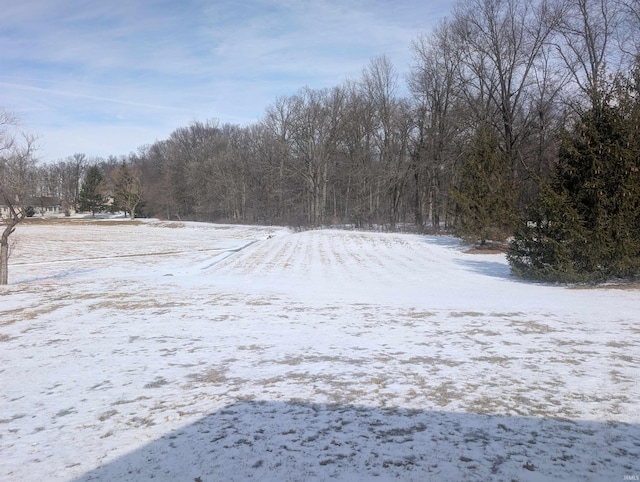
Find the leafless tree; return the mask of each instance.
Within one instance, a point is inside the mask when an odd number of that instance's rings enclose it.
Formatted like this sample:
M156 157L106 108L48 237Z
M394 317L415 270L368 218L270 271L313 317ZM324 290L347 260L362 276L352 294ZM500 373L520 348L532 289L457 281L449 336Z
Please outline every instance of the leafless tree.
M408 137L411 130L412 119L408 102L398 95L398 76L390 60L384 56L374 58L362 72L361 87L365 101L370 105L373 118L373 122L371 134L378 159L381 165L378 190L383 196L384 201L384 211L393 230L399 219L401 201L405 193L405 189L410 178L411 165L408 153Z
M422 227L424 220L425 208L435 230L439 230L441 218L447 213L445 199L455 166L456 151L454 142L456 134L460 131L459 123L460 119L456 112L458 83L459 57L455 53L449 20L443 20L432 34L419 36L413 43L414 65L409 80L409 86L413 95L416 125L414 130L412 150L412 157L414 161L414 209L416 224Z
M131 220L135 219L137 210L141 204L143 199L143 187L140 170L137 166L123 162L115 169L110 173L110 178L114 200L114 204L123 209L128 213Z
M623 64L622 51L616 48L614 37L621 24L622 3L608 0L564 0L561 21L557 27L562 40L557 43L557 51L561 59L571 75L573 82L577 89L576 93L585 94L591 105L595 105L602 101L602 97L605 87L606 77L608 69L615 73L619 66ZM633 12L633 2L628 3Z
M613 0L616 1L620 10L620 23L616 38L619 49L624 53L626 60L625 64L632 64L624 66L629 70L633 69L637 58L640 56L640 0Z
M560 11L552 2L529 0L464 0L454 9L454 26L457 37L456 44L461 50L461 71L469 104L475 111L481 123L488 122L493 125L501 135L501 144L507 159L511 164L515 184L523 161L522 147L529 133L533 113L529 108L531 104L531 86L535 84L536 65L560 20Z
M15 143L15 134L12 129L18 124L17 118L13 113L1 108L0 109L0 154L4 160L4 158L13 147Z
M212 169L213 163L208 161L215 155L213 138L218 128L216 121L194 122L189 126L176 129L169 137L164 148L163 174L166 178L168 190L167 194L171 202L171 216L179 219L190 216L195 216L201 219L206 219L210 204L209 193L213 193L208 184L213 181L215 173Z
M9 236L15 232L16 226L28 216L28 208L25 204L25 197L31 194L34 187L35 145L36 138L32 135L26 134L15 135L10 128L15 126L15 117L10 114L3 112L0 116L0 202L7 208L7 214L3 222L4 227L0 236L0 285L8 284Z
M298 95L293 113L292 136L292 160L291 167L303 187L303 200L308 224L314 225L324 223L326 214L330 166L335 154L337 137L340 131L341 113L344 100L344 93L340 88L328 89L315 89L303 88Z
M293 139L294 117L298 109L297 105L302 101L299 96L278 97L273 104L268 107L262 123L264 130L255 132L259 137L259 149L265 170L265 177L262 184L262 194L275 203L275 220L282 220L291 215L292 191L291 192L292 173L290 169Z

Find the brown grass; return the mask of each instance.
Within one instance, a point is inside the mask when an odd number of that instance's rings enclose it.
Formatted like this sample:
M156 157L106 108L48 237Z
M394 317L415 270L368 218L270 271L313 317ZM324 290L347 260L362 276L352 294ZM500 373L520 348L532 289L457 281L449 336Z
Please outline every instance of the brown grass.
M489 255L502 254L507 252L509 247L507 243L493 242L488 242L483 245L476 245L464 251L465 254L485 254Z
M192 381L192 383L204 385L205 384L220 384L224 383L229 380L226 375L227 371L226 368L221 369L211 368L206 371L190 374L186 376Z
M143 222L136 220L124 219L113 220L115 219L85 218L68 218L64 217L56 218L48 218L34 217L32 218L26 218L23 222L24 224L33 225L51 225L70 224L77 225L81 224L92 225L112 226L119 225L139 225ZM169 228L174 226L165 226Z
M30 310L23 308L19 308L2 312L0 312L0 316L12 316L8 320L0 321L0 326L4 326L12 324L19 321L33 320L41 316L55 311L68 305L64 303L51 303L50 305Z
M621 282L595 285L583 285L573 286L569 289L584 290L598 289L601 290L622 290L629 291L640 290L640 282L620 281Z

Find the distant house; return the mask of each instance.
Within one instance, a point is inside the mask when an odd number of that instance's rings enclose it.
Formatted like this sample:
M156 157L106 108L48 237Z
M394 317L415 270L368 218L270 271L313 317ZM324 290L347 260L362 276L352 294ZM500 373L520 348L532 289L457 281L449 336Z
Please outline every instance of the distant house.
M55 216L60 214L62 206L59 198L47 196L34 196L26 198L22 204L32 216ZM0 217L5 218L10 217L10 211L9 206L3 203L0 203Z

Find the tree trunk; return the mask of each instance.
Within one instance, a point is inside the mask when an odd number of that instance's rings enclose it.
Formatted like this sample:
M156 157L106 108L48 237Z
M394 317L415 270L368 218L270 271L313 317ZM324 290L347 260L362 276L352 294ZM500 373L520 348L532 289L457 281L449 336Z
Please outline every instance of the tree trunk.
M9 223L5 228L0 239L0 285L4 285L8 284L8 268L9 246L8 239L9 241L9 236L15 229L15 224L10 220Z
M2 243L0 247L0 285L4 285L8 284L8 243L4 243L4 236Z

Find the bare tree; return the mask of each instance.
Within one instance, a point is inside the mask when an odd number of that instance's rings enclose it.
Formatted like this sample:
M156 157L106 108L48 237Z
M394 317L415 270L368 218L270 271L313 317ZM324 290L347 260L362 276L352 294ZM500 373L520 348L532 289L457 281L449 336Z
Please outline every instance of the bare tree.
M11 129L18 124L17 118L14 114L4 109L0 109L0 155L3 159L15 144L15 136Z
M456 120L456 112L458 82L459 58L455 52L449 21L444 20L430 36L420 36L412 45L415 63L409 78L409 86L413 95L416 124L414 131L412 150L412 158L414 162L414 209L416 224L422 226L424 221L425 205L434 230L439 230L441 218L446 214L445 196L455 167L456 150L454 143L455 136L460 129Z
M21 140L11 132L10 127L15 126L15 117L10 114L3 112L0 116L0 202L6 206L7 214L3 220L4 228L0 237L0 285L7 285L8 278L9 236L15 232L17 225L27 217L29 208L25 204L26 195L31 194L30 190L34 188L35 144L36 139L33 135L21 134Z
M143 195L143 188L140 171L135 165L130 165L124 162L113 170L110 176L113 189L114 204L128 212L131 221L135 219L137 210L142 203Z
M62 197L69 209L74 211L78 209L80 188L83 177L88 166L88 161L85 154L81 153L76 153L72 156L67 158L66 162L61 165L62 171L62 180L63 186L62 193Z
M458 5L454 12L457 43L461 48L462 74L469 104L474 107L480 124L487 122L493 124L501 136L501 147L511 165L515 185L519 168L523 161L521 149L529 132L531 117L534 113L529 110L531 91L530 87L534 84L536 64L560 19L560 12L553 3L530 0L465 0Z
M620 9L620 16L621 20L617 36L617 41L619 48L625 55L631 64L626 66L629 70L633 70L636 60L640 55L640 0L616 0Z
M333 89L322 89L316 90L305 88L299 93L293 114L291 151L292 155L291 167L295 177L301 182L303 200L307 222L312 225L324 223L327 211L328 187L330 182L331 162L335 158L344 102L344 91L337 87Z
M273 104L267 108L262 124L265 130L260 133L260 152L266 171L266 178L263 185L263 194L269 198L273 198L275 205L275 221L291 215L291 206L292 202L290 189L292 174L290 169L292 150L294 117L297 110L296 106L301 100L299 96L278 97Z
M411 165L408 154L408 136L411 129L412 119L408 102L398 96L398 76L390 60L384 55L373 59L367 67L363 70L361 84L364 99L371 107L371 112L373 116L372 137L378 158L382 168L379 179L379 191L385 202L384 211L393 230L399 219L400 204L410 177Z
M602 101L603 83L606 79L607 69L617 70L617 66L622 65L621 50L615 48L613 40L621 22L621 3L608 0L565 0L563 5L562 20L557 28L562 41L557 43L557 50L560 57L571 74L574 83L580 93L585 94L592 105L596 105ZM631 12L633 12L633 2L629 1Z
M346 96L342 124L342 147L343 153L341 170L338 179L342 186L342 212L344 217L358 227L372 224L379 205L379 196L378 181L380 166L375 157L374 138L373 134L375 122L372 105L367 100L359 84L354 82L350 82L344 86Z

